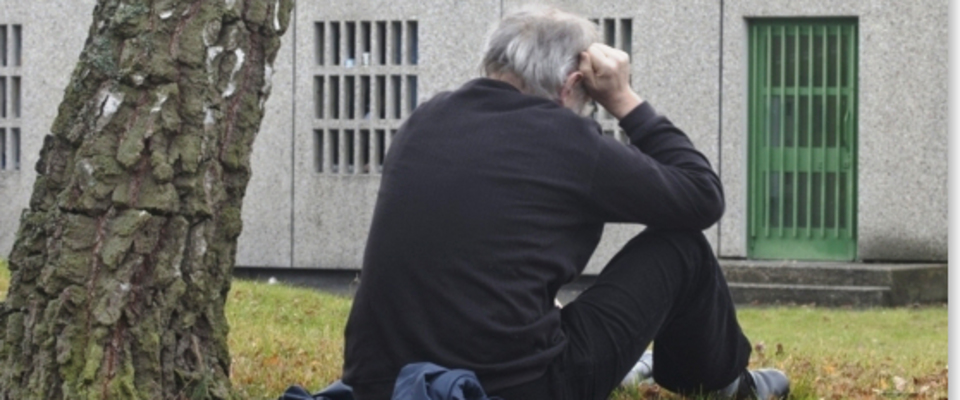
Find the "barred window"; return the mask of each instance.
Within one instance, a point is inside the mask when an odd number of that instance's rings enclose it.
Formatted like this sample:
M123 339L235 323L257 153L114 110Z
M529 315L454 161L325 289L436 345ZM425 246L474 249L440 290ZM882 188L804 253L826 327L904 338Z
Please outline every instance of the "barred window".
M21 77L22 51L22 25L14 25L0 24L0 171L15 171L21 169L21 128L23 88Z
M418 105L418 92L419 34L418 22L413 20L367 21L315 21L315 62L313 78L314 106L314 168L316 172L326 174L359 175L380 173L392 136L401 123Z

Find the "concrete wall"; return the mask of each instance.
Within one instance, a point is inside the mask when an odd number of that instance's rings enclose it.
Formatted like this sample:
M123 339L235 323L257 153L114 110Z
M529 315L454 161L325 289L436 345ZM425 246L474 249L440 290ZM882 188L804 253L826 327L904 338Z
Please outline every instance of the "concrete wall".
M34 167L39 158L43 137L48 134L71 74L78 59L91 23L95 0L48 0L40 7L35 2L0 1L0 24L7 25L8 37L12 25L22 25L22 65L16 68L9 61L7 67L0 67L0 76L7 76L7 91L8 101L11 94L10 77L19 76L21 80L21 118L12 118L9 101L7 119L0 119L0 128L6 129L8 147L11 143L9 130L15 127L21 129L20 170L0 170L0 257L6 258L12 248L21 213L28 205L36 175Z
M859 59L858 260L947 260L947 158L948 2L943 0L927 0L907 2L876 0L851 2L779 0L726 0L724 4L722 118L722 174L728 202L727 214L721 223L720 255L730 257L746 257L747 88L747 19L758 17L805 17L834 16L857 17L859 29Z
M906 2L867 0L859 2L736 0L718 1L697 0L675 3L644 0L633 2L556 0L548 2L595 19L632 19L630 37L634 86L642 96L684 130L721 173L727 196L727 213L719 225L706 233L722 257L746 257L746 175L747 19L755 17L842 16L859 18L859 109L858 258L865 260L946 260L947 250L947 1L941 0ZM243 206L244 231L239 240L237 264L243 266L348 269L359 268L379 184L377 172L351 174L316 171L316 131L397 129L403 119L317 118L314 77L416 75L418 103L476 77L485 35L502 14L526 2L519 0L431 0L421 1L333 0L322 2L298 2L294 22L273 67L273 90L252 157L253 174ZM23 134L21 170L0 172L0 255L6 255L12 246L21 210L27 207L42 139L47 134L87 33L95 0L0 2L0 24L24 26L23 67L0 67L0 76L20 76L23 83L23 119L0 119L0 127L18 126ZM317 63L316 23L417 21L419 58L417 65L334 65ZM641 228L637 226L610 226L586 271L597 273L620 246ZM616 129L616 121L601 119L604 129ZM403 85L401 97L406 101L411 86ZM618 37L624 33L617 23Z

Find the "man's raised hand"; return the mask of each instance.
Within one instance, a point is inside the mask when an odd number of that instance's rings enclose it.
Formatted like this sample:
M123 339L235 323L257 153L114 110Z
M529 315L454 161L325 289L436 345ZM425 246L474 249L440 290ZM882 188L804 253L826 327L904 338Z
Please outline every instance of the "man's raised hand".
M629 56L624 52L601 43L594 43L584 52L580 53L580 60L579 71L583 74L585 87L588 95L599 103L619 120L643 102L630 86L629 78L630 74Z

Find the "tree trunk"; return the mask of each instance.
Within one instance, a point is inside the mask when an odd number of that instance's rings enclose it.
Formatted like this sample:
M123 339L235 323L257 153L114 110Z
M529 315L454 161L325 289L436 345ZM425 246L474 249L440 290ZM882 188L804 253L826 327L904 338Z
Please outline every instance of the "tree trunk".
M99 0L88 38L49 135L45 136L29 210L24 211L9 262L13 280L6 301L0 307L0 399L219 399L232 397L224 304L229 290L237 238L241 231L241 203L250 175L249 157L270 88L271 66L289 21L294 0Z

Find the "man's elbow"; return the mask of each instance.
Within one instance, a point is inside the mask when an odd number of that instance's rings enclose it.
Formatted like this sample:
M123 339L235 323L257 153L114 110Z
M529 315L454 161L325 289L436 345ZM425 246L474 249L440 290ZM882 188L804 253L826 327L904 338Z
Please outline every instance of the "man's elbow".
M722 188L717 181L717 185L709 185L712 187L708 190L704 190L699 200L699 204L696 208L696 225L695 229L704 230L712 226L718 222L725 212L725 201Z

